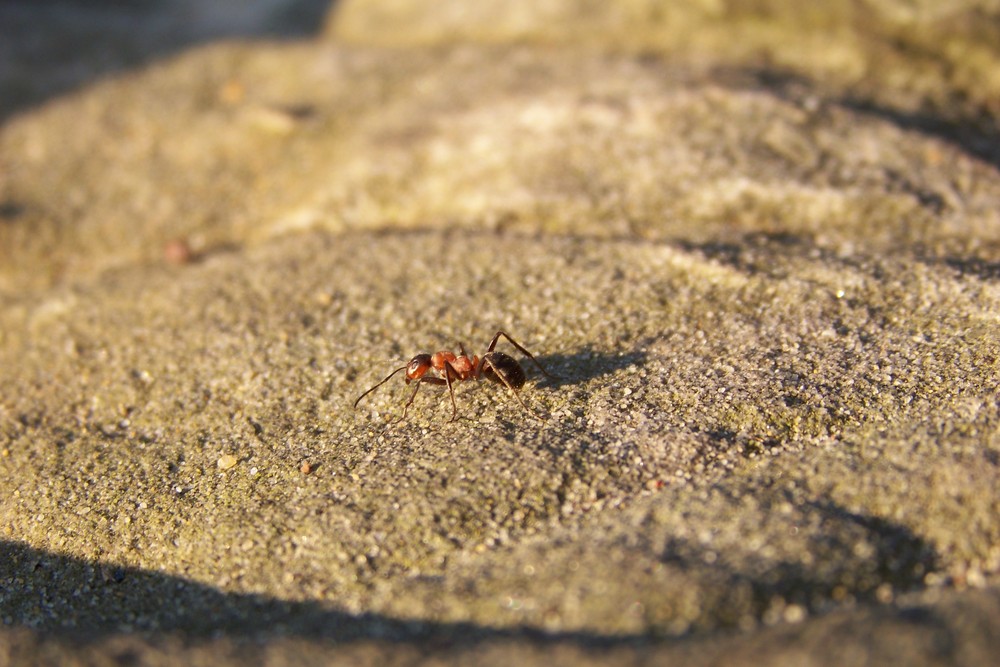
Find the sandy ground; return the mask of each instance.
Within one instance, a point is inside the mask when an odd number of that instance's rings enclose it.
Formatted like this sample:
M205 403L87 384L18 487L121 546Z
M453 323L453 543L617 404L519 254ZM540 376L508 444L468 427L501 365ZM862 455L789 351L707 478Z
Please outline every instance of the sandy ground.
M989 665L1000 648L1000 430L1000 153L995 9L959 1L946 10L881 2L802 13L795 3L692 3L685 12L634 1L591 15L574 3L513 3L506 13L389 0L341 3L321 25L302 3L253 2L230 28L215 14L185 25L189 4L167 2L125 19L105 7L57 16L9 36L0 153L0 664L403 664L457 661L487 664L842 664ZM445 388L428 384L398 422L411 390L398 375L353 407L359 395L418 353L460 348L479 355L501 329L530 351L551 379L504 338L496 348L522 361L528 379L517 400L506 387L485 381L456 383L457 421ZM143 25L159 36L136 65L84 53L73 71L58 57L39 65L37 46L83 24L142 42Z

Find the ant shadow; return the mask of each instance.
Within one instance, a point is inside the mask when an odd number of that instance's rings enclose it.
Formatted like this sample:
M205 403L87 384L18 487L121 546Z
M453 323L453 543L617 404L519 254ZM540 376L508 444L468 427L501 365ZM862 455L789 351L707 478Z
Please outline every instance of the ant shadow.
M590 346L585 346L575 353L567 354L553 354L536 357L539 362L553 377L540 376L536 385L543 388L558 388L580 384L635 366L644 364L648 355L642 347L633 351L613 353L599 351Z
M648 357L644 343L640 343L632 352L605 352L586 346L571 354L553 354L536 357L541 364L553 376L545 376L535 370L535 386L540 389L555 389L584 384L596 379L611 375L634 366L642 366ZM574 450L579 455L582 451L583 443L596 436L588 428L577 423L562 424L557 420L545 418L546 437L542 439L540 445L553 456L560 457ZM505 438L513 441L520 430L520 422L515 419L505 418L499 420L499 427Z

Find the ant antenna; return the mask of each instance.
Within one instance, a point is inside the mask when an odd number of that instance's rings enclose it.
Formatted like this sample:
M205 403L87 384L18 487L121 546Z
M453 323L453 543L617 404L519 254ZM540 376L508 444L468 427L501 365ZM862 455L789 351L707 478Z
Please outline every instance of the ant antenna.
M406 370L408 366L404 365L394 370L381 381L369 389L360 396L358 398L354 403L353 407L356 409L361 400L366 396L374 391L379 387L389 381L398 372Z

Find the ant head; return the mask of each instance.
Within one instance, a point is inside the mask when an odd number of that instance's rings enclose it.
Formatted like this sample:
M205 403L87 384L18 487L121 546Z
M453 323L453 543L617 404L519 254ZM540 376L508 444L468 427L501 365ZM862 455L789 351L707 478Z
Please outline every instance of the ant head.
M409 362L405 368L406 380L408 384L412 380L418 380L432 368L432 356L429 354L421 354L413 357Z

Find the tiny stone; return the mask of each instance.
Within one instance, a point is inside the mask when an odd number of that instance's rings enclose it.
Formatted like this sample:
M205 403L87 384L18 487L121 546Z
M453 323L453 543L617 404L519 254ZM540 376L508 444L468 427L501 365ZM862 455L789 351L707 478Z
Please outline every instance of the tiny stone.
M295 129L298 120L295 114L283 109L272 107L257 107L252 110L250 116L252 123L258 128L269 133L276 135L284 135L288 134Z
M782 614L784 622L792 624L802 622L806 616L806 611L801 605L791 604L785 608Z
M193 251L186 239L178 238L168 241L163 248L163 254L164 258L168 263L176 265L182 265L191 262L193 258Z
M222 470L227 470L235 466L238 462L237 458L230 454L226 454L217 459L217 467Z
M312 472L313 468L312 464L309 462L303 462L300 467L300 472L304 474L309 474Z
M240 81L234 80L229 80L222 85L218 92L219 100L225 104L230 105L238 104L244 100L246 96L246 88Z

